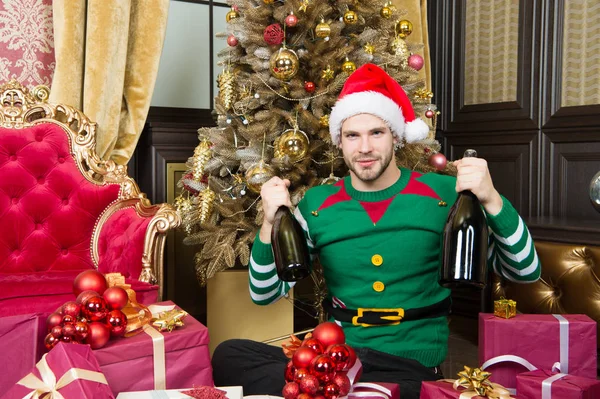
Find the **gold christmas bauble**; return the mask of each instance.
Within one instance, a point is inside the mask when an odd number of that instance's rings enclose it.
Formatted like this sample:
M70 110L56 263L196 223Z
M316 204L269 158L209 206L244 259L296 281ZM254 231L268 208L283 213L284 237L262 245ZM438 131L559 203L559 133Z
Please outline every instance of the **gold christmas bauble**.
M343 17L344 23L348 24L349 25L356 24L354 23L358 22L358 18L357 13L351 10L347 10L349 11L346 11Z
M396 35L402 38L405 38L411 34L413 30L413 26L411 22L407 20L401 20L396 23L395 27L395 31Z
M236 10L232 9L226 14L226 21L229 22L233 19L235 19L239 17L239 14Z
M299 61L298 57L294 51L286 48L282 48L273 54L270 59L270 70L272 75L278 79L286 81L292 79L297 73L299 69Z
M390 7L386 5L381 9L380 13L382 17L388 19L392 17L393 11Z
M288 129L281 134L278 139L276 152L279 157L288 156L291 162L296 162L305 158L308 152L309 146L309 139L305 132L297 129Z
M246 171L245 176L248 189L249 189L256 194L260 194L261 186L275 175L275 170L269 165L262 160L261 160Z
M331 26L323 20L316 26L315 31L315 35L320 38L324 38L329 36L331 32Z
M346 60L342 65L342 70L348 74L352 74L356 69L356 67L355 63L347 59Z

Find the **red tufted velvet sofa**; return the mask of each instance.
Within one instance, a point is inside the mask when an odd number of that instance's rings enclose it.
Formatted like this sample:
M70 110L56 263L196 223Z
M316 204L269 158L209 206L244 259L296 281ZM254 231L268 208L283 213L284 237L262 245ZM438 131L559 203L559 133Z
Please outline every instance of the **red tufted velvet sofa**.
M95 125L84 115L70 106L46 104L47 90L40 89L30 92L14 81L0 86L1 109L0 114L0 316L38 312L51 312L68 300L73 300L72 281L81 271L96 268L103 273L118 272L124 275L142 303L156 302L162 295L162 266L164 241L167 231L178 226L181 220L169 204L152 205L131 178L127 176L125 167L100 159L95 152Z

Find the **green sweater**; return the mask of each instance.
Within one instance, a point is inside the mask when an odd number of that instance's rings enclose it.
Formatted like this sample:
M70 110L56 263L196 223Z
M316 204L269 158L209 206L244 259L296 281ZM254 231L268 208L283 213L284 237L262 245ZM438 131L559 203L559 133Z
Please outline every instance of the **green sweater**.
M349 175L334 185L317 186L308 190L295 211L295 215L305 231L310 250L320 258L329 295L334 305L351 309L364 308L415 308L434 304L448 297L451 291L438 285L443 229L450 209L457 197L454 177L432 173L422 174L401 168L401 175L397 182L388 188L377 192L361 192L353 189ZM429 367L437 366L446 358L449 332L446 317L440 317L403 322L393 325L363 327L340 321L348 344L355 347L367 347L402 357L414 359ZM487 215L490 234L489 264L495 272L513 281L532 282L540 277L540 266L531 237L522 220L509 202L504 197L502 210L496 215ZM271 245L262 243L257 236L252 249L249 278L250 293L254 302L261 305L273 303L286 294L293 285L279 280L276 273Z

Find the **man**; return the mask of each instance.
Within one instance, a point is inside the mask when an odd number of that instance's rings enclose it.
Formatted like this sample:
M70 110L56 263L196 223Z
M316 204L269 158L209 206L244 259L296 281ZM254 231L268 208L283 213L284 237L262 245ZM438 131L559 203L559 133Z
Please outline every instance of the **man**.
M330 132L333 142L339 145L351 174L334 185L310 188L293 213L304 228L310 250L320 257L329 296L325 304L330 314L344 328L347 343L354 348L363 365L362 381L399 382L402 399L419 397L421 381L442 378L438 367L446 357L448 336L447 319L450 291L438 284L443 230L449 210L460 191L470 190L477 196L486 213L491 232L489 262L494 271L513 281L534 282L540 277L540 266L529 232L513 206L494 189L485 159L465 158L454 163L457 168L457 178L434 173L422 174L395 166L394 149L403 143L421 140L427 136L428 126L416 117L408 98L398 83L377 66L367 63L349 77L330 115ZM286 359L279 348L249 341L235 340L220 344L212 358L216 385L243 385L245 393L281 395ZM270 241L270 236L276 210L282 205L292 207L288 190L289 181L274 177L263 185L261 192L265 217L252 251L250 266L250 292L254 303L265 305L274 302L287 293L292 285L277 278ZM360 318L352 320L359 308L380 309L385 317L388 309L404 308L406 316L401 322L388 317L361 323Z

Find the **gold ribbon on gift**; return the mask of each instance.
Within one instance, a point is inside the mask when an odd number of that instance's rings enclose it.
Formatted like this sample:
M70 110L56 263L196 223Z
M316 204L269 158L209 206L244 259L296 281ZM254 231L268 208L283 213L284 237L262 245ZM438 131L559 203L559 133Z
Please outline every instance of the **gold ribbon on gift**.
M166 331L170 332L177 327L181 327L184 325L183 320L189 313L179 309L173 309L171 310L159 313L158 317L152 319L152 325L160 331Z
M33 390L22 399L64 399L64 396L58 391L78 379L97 382L103 384L108 385L105 377L102 373L78 368L72 368L68 370L57 380L55 375L49 366L46 360L47 354L44 354L41 359L36 365L41 377L41 379L34 374L30 373L20 380L17 384Z
M494 314L495 316L507 319L510 318L515 317L516 313L516 301L508 299L502 297L498 300L494 300Z
M459 379L455 380L449 379L445 379L440 381L453 384L454 390L459 390L459 386L467 390L461 392L459 399L469 399L478 396L480 396L491 399L509 399L513 398L508 390L501 385L487 381L491 374L478 368L472 368L464 365L464 370L458 373Z

